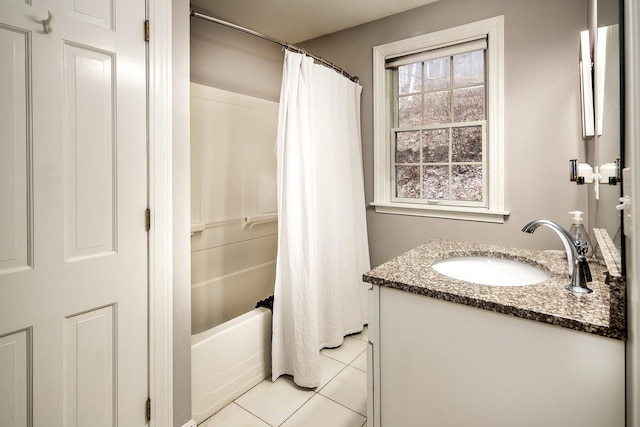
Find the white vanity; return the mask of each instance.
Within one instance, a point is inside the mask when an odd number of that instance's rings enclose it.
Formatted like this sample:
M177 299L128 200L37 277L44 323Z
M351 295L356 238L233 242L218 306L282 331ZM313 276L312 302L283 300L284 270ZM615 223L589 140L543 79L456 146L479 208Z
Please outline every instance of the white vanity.
M577 296L563 288L568 280L566 261L562 254L440 240L433 240L374 269L365 275L365 281L372 283L369 323L368 371L369 375L368 418L370 427L432 426L437 427L572 427L623 427L625 422L624 297L624 281L605 283L606 268L592 262L593 294ZM436 261L460 255L477 255L513 259L538 267L549 273L549 279L535 285L521 286L489 286L460 281L440 274L430 266Z

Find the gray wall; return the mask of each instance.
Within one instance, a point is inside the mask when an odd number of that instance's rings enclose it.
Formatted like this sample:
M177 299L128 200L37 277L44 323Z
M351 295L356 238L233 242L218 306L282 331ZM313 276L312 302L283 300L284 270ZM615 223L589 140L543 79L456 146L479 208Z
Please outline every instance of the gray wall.
M579 80L578 73L579 32L587 28L587 0L441 0L435 3L353 28L302 43L304 48L337 64L351 74L359 76L363 85L362 106L362 133L366 198L369 203L373 200L373 165L372 48L378 45L499 15L505 15L505 145L506 205L511 214L504 224L495 224L383 214L377 214L369 207L367 216L372 266L377 265L419 244L434 238L461 239L470 241L540 249L561 247L559 240L549 229L540 229L532 236L519 231L530 220L541 218L551 219L569 227L571 210L587 210L587 193L591 186L577 186L568 180L568 160L572 158L586 159L586 145L581 136Z
M197 18L191 18L191 81L197 83L221 89L278 102L282 75L283 54L279 45L261 39L221 25L213 23Z
M173 272L173 425L179 427L187 423L191 418L191 325L190 266L190 198L189 104L189 3L185 0L173 0L172 5L172 42L173 46L172 59L172 100L173 104L172 123L172 170Z
M590 186L577 186L568 180L568 159L586 159L586 144L581 137L580 104L578 69L579 32L587 28L587 0L441 0L435 3L302 43L302 47L337 64L353 75L360 76L362 87L362 134L366 200L373 201L373 163L372 48L378 45L499 15L505 15L505 138L506 202L511 214L503 225L384 214L377 214L369 207L367 215L372 265L377 265L431 238L460 239L531 248L562 248L557 238L550 230L541 229L532 236L520 232L521 227L531 219L548 218L569 227L571 218L566 212L577 209L587 211L587 197ZM282 54L279 46L219 25L191 18L191 79L195 82L271 100L279 100Z

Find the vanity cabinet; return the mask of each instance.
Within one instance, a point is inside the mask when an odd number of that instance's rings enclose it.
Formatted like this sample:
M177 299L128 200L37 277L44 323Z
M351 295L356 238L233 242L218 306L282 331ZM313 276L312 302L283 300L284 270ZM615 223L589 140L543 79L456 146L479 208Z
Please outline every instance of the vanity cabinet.
M370 291L368 366L368 427L432 426L437 427L573 427L623 427L625 422L625 378L624 341L435 298L399 289L374 284Z

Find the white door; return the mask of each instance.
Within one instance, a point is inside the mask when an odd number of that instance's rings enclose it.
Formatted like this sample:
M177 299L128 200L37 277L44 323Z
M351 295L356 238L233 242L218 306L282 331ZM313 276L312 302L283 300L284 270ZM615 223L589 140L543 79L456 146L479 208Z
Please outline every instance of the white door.
M145 426L145 403L148 395L147 364L147 244L144 215L147 204L145 43L143 38L145 0L0 0L0 426ZM45 32L41 21L52 12L51 32Z

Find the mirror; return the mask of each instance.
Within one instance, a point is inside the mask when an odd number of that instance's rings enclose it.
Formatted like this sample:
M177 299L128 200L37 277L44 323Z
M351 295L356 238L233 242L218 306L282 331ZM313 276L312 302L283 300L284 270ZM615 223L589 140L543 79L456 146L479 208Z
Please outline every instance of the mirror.
M602 167L605 163L611 163L623 157L623 142L621 138L622 112L621 105L620 55L620 5L618 0L597 0L589 3L595 8L591 27L594 66L593 67L593 86L595 134L592 141L588 141L588 160L591 165ZM621 185L610 185L605 182L600 184L597 192L590 192L589 200L590 226L606 229L620 251L624 261L623 247L624 241L620 230L621 218L615 206L619 204Z

